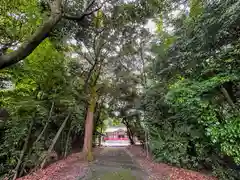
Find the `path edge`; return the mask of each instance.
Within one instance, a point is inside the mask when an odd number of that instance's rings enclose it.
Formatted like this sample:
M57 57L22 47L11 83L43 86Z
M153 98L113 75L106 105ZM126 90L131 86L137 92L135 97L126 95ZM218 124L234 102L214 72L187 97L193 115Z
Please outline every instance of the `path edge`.
M133 162L137 164L140 168L148 177L149 180L150 175L148 171L141 165L135 157L127 148L128 147L124 148L124 150L131 158Z

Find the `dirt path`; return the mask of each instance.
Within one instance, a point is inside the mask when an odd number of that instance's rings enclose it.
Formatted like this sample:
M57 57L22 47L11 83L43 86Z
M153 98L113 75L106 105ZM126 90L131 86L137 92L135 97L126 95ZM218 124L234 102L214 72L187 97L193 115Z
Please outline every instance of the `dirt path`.
M131 146L123 148L116 147L97 148L94 151L94 155L96 160L91 163L88 163L82 159L83 155L82 153L75 153L70 155L66 158L56 162L52 164L46 168L33 173L18 179L19 180L216 180L218 179L201 173L188 170L167 165L168 164L154 162L152 157L146 158L146 152L139 146ZM8 178L5 180L9 180Z
M81 179L88 180L145 180L149 179L147 173L143 171L140 167L131 157L126 151L126 149L122 147L106 147L98 156L97 154L96 160L89 165L89 171L88 175L84 178Z

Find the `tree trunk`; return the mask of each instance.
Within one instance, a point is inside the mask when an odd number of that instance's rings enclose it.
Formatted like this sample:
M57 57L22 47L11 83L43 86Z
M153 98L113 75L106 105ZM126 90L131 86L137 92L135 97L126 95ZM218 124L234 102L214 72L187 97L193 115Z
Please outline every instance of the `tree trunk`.
M72 122L70 125L70 126L67 136L65 147L64 153L64 157L66 157L68 152L68 146L71 132L72 127L71 129L72 125L71 127Z
M99 135L97 135L98 133L97 128L101 122L100 123L101 108L101 107L97 102L95 108L94 113L95 117L93 121L95 122L93 122L94 126L93 124L93 129L94 133L93 131L94 136L93 137L95 141L96 137L97 139Z
M148 133L146 129L144 129L145 133L145 147L147 159L149 156L149 148L148 137Z
M84 141L83 152L86 154L88 162L93 160L92 149L92 145L93 131L93 127L94 123L93 122L95 106L96 106L96 97L97 95L95 87L93 87L92 90L91 96L90 103L88 107L86 120L85 121L85 128Z
M100 132L101 134L99 136L99 148L101 146L102 138L102 133L103 129L102 126Z
M127 130L127 134L129 138L131 146L132 145L136 144L135 143L133 139L133 134L131 130L128 122L127 121L126 117L125 117L122 122L124 122L122 123L126 126Z
M54 146L56 143L58 139L66 124L68 119L69 119L70 113L69 111L68 115L63 122L57 133L52 141L52 143L49 148L46 155L44 155L43 160L41 164L41 170L45 165L46 161L49 155L52 151L54 147Z
M236 107L229 94L226 89L222 86L220 87L221 91L229 104L235 111L236 109Z
M31 134L32 128L34 124L34 118L31 122L28 133L27 137L26 137L24 145L19 158L18 161L17 165L15 169L15 173L13 179L14 180L18 177L18 172L22 162L23 158L28 146L29 141Z
M34 143L35 144L39 141L45 132L50 121L52 114L52 113L54 106L54 102L52 102L52 104L49 114L47 121L43 129L39 135Z
M131 145L134 145L135 143L133 139L133 134L130 128L128 126L127 128L127 132Z
M91 161L93 160L92 151L92 145L93 129L93 117L94 113L92 112L90 107L89 106L87 116L85 122L85 127L84 142L83 151L86 155L87 156L87 160Z

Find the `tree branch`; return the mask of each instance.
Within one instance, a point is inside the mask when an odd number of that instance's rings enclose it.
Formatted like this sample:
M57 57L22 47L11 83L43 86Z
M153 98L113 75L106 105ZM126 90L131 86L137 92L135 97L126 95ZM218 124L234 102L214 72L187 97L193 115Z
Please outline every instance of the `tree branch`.
M89 12L86 12L81 15L77 16L66 14L63 15L63 19L64 18L68 20L79 21L83 20L86 16L90 15L97 11L101 9L101 7L97 8Z
M83 87L84 91L85 92L86 92L90 78L94 70L98 63L98 59L97 61L96 59L93 65L87 75L87 77L85 81L84 88Z
M85 7L83 8L85 8L85 12L89 10L91 7L91 5L92 7L95 2L95 0L93 0ZM86 4L87 4L87 3L86 2Z
M85 48L87 52L92 59L93 61L95 59L91 52L89 51L91 50L87 50L91 48L87 48L85 44L83 42L82 44ZM93 65L93 62L89 61L90 60L86 58L87 61L92 65ZM85 57L84 56L84 58L85 58Z
M42 24L42 26L38 28L38 29L27 41L20 45L18 49L7 54L0 54L0 69L13 65L22 60L28 56L37 48L40 43L46 39L49 35L49 34L58 22L63 18L70 20L75 20L79 21L83 19L84 17L89 15L97 11L102 8L103 4L107 1L102 2L100 6L89 12L89 10L93 5L95 2L95 0L92 0L85 9L83 14L79 16L73 16L66 14L63 13L62 8L62 1L64 0L53 0L48 2L51 10L51 14L48 20Z
M81 54L88 63L93 66L93 62L91 62L91 61L87 56L85 53L81 53Z
M50 16L48 20L31 36L28 41L27 41L20 46L17 50L7 54L3 55L0 56L0 69L2 69L9 66L14 64L22 60L32 53L37 46L45 39L46 39L51 31L54 27L61 19L62 15L61 4L61 0L56 0L51 3L51 9L52 11Z
M90 15L99 10L100 10L105 2L101 3L101 5L100 6L96 8L91 11L88 10L93 6L93 5L95 2L95 0L92 0L88 5L86 8L83 12L83 14L79 15L71 15L64 13L63 18L70 20L79 21L83 20L86 16Z

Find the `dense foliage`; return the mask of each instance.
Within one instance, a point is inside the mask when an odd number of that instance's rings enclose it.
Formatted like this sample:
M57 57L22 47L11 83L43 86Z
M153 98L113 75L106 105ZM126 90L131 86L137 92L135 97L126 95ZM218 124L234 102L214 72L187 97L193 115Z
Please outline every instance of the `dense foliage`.
M150 143L151 149L157 160L166 162L183 167L213 170L217 175L223 179L238 179L240 176L238 171L240 162L240 154L239 147L240 141L239 131L240 127L239 104L239 24L240 17L239 8L239 1L217 1L204 4L197 4L198 8L191 8L188 16L184 11L176 18L169 20L174 27L174 31L170 33L162 33L164 29L159 29L161 42L153 44L153 50L157 57L153 63L155 67L153 68L152 83L148 87L144 96L144 102L145 116L149 126L150 136Z
M83 99L81 98L83 91L81 88L81 79L72 74L69 66L67 60L63 58L63 54L55 49L53 44L49 41L45 41L42 45L38 47L34 53L28 57L24 63L20 66L13 67L2 72L11 76L12 88L1 90L1 106L8 111L10 115L1 128L1 174L4 174L15 167L24 146L26 145L24 160L24 164L21 169L21 174L25 174L31 169L36 167L40 164L39 160L51 143L56 133L64 120L69 115L70 116L66 126L61 134L54 150L56 154L49 155L55 159L69 153L74 135L81 134L83 129L84 109ZM30 133L30 137L26 136Z

